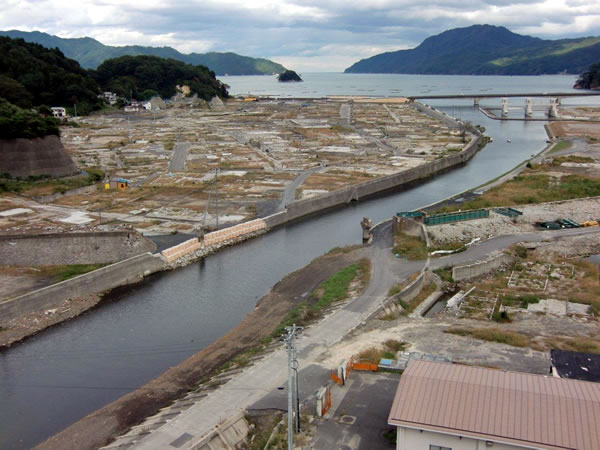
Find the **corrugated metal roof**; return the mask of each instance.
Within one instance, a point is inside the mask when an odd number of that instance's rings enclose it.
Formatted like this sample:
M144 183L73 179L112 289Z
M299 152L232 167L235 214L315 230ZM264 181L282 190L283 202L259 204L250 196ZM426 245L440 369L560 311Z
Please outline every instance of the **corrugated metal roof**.
M416 360L410 362L400 381L388 420L389 424L419 429L437 431L518 445L556 449L570 449L591 450L600 448L600 384L582 381L444 363Z

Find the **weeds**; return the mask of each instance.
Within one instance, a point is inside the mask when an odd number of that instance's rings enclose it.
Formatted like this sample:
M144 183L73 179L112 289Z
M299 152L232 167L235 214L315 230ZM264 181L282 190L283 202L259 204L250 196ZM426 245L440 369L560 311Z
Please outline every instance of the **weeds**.
M357 264L353 264L341 270L330 277L322 283L309 295L308 299L295 306L284 318L272 334L272 337L277 337L281 335L286 327L295 324L299 326L303 326L317 319L322 313L322 311L334 303L344 300L348 298L350 285L354 280L359 279L364 287L370 276L370 261L367 259L363 259Z
M447 333L463 336L467 336L482 340L500 343L517 347L531 347L536 349L540 349L528 336L515 332L502 330L498 328L451 328L443 331Z
M418 237L410 236L402 232L398 232L394 234L394 244L393 253L402 255L403 256L410 260L420 260L427 259L428 251L425 243Z

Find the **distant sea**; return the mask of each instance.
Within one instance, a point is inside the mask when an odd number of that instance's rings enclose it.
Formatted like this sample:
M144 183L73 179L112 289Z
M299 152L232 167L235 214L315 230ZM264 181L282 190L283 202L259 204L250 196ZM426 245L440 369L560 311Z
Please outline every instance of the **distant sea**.
M576 91L572 87L578 76L570 75L517 76L489 76L370 74L318 73L305 73L301 75L304 81L300 83L280 83L275 76L223 76L218 78L231 87L229 91L231 95L248 94L264 96L311 98L335 95L344 95L390 97L436 94L513 93L522 93L565 92ZM464 100L472 105L472 101Z

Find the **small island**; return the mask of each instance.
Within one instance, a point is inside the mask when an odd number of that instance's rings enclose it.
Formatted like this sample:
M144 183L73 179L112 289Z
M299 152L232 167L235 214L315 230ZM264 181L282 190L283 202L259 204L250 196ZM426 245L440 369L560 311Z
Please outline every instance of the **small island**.
M590 66L589 70L581 74L573 87L576 89L583 89L600 90L600 63L597 63Z
M303 81L299 75L294 71L290 70L286 70L286 71L278 75L278 81L281 82L301 82Z

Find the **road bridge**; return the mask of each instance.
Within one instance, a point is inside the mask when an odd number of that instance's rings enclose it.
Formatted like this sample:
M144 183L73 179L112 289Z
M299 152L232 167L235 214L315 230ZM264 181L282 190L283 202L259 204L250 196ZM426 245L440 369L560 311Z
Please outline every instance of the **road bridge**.
M488 98L502 98L502 104L501 106L503 119L508 117L508 97L518 97L525 98L525 118L532 118L534 109L532 97L549 97L550 101L547 113L548 117L553 118L559 118L558 107L561 103L561 98L566 97L576 97L599 96L600 92L554 92L552 93L544 92L542 93L492 93L454 94L434 95L428 96L424 95L407 97L410 101L425 99L473 99L475 107L479 107L480 100Z
M552 93L545 92L541 93L478 93L466 94L462 93L458 94L428 95L409 96L405 97L412 101L426 99L474 99L497 98L522 97L550 97L554 98L573 97L600 96L600 92L554 92Z

